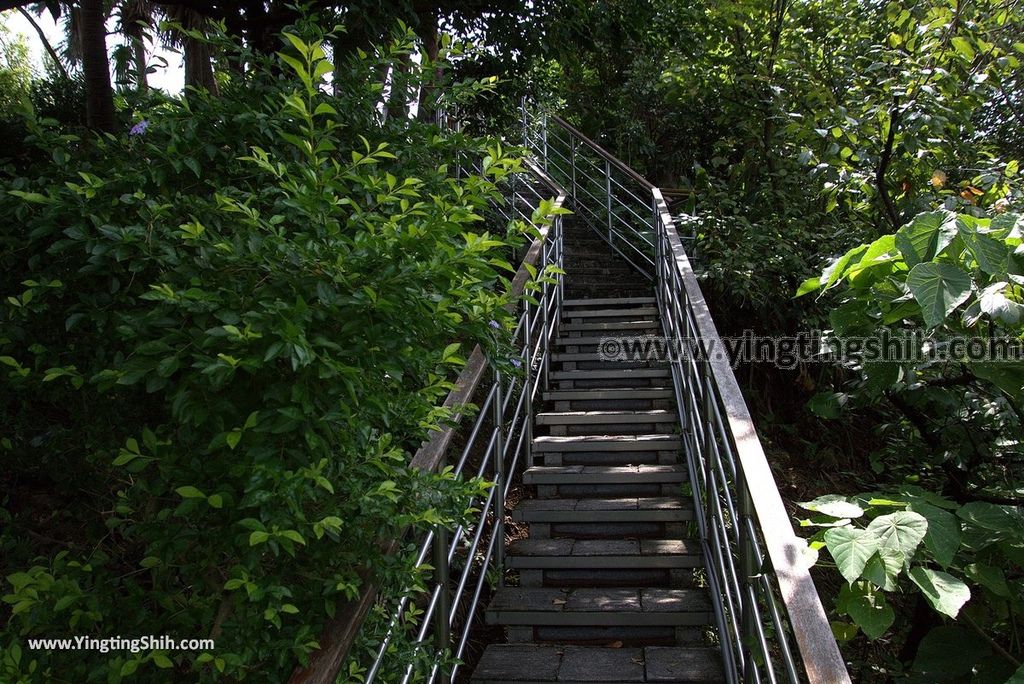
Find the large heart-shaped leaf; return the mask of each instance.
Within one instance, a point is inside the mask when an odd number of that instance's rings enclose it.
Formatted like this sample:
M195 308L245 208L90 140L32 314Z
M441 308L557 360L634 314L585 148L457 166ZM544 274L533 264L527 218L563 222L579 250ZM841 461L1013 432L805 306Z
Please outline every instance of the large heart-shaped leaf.
M919 214L909 223L898 230L895 237L895 245L899 250L908 266L912 267L923 262L930 261L945 249L957 234L956 214L946 211L936 211Z
M838 518L855 518L863 515L864 511L860 506L850 502L844 497L840 495L823 495L811 501L798 503L798 505L805 509Z
M971 597L970 588L963 582L947 573L918 566L911 569L909 573L910 578L921 590L926 599L935 610L952 618L956 618L961 608Z
M961 528L959 520L950 512L923 502L914 502L908 509L927 518L928 526L924 541L926 547L938 563L944 567L948 567L952 561L960 545L961 537Z
M887 602L882 592L863 592L851 597L847 605L847 612L869 639L876 639L886 632L895 620L895 614L893 609Z
M881 546L901 552L906 558L910 558L927 533L928 527L928 520L918 513L906 511L898 511L891 514L878 517L869 524L867 530L875 535L881 541Z
M850 527L832 529L826 532L824 536L826 546L836 562L840 572L847 581L852 584L860 577L868 560L881 547L881 540L871 531Z
M908 274L907 283L915 299L920 306L927 328L934 328L941 324L947 316L970 296L972 285L970 276L954 265L926 262L915 265Z

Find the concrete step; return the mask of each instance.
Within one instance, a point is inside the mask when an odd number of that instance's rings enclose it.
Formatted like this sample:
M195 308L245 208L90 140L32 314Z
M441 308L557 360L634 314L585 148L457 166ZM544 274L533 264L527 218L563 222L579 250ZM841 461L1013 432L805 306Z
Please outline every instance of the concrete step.
M504 587L498 589L486 611L488 624L512 626L601 627L672 627L707 625L712 619L711 604L706 591L698 589L631 588L575 588L571 589Z
M553 371L549 373L549 379L559 381L615 380L660 379L666 379L671 377L671 371L667 368L643 369L597 369L562 371Z
M605 308L609 307L637 305L654 305L656 301L654 297L622 297L618 298L569 299L563 300L563 308L592 308L601 307Z
M563 332L606 331L610 333L627 332L630 336L650 332L660 332L661 326L657 320L650 319L646 320L601 322L577 323L563 323L558 329ZM563 312L563 318L572 318L572 314Z
M658 409L645 411L578 411L556 412L543 412L536 415L536 425L596 425L638 423L676 423L679 419L675 411Z
M606 523L669 522L679 522L693 520L693 508L677 497L624 497L620 498L596 499L529 499L521 501L512 512L512 519L518 522L556 524L561 523Z
M619 388L599 389L555 390L543 393L543 400L548 401L625 400L636 399L673 399L675 395L673 389L669 387L652 387L648 388Z
M586 318L627 318L631 320L638 320L648 316L655 316L659 313L656 307L652 306L648 307L612 308L587 310L589 309L578 309L570 311L563 310L563 319L567 318L571 319Z
M574 465L576 466L534 466L526 469L523 474L523 483L529 485L580 485L591 484L595 485L610 484L675 484L684 482L689 478L686 469L683 465L595 466Z
M551 354L551 360L557 363L565 361L583 361L592 364L633 364L634 366L642 364L652 364L663 366L667 365L668 359L656 357L657 346L650 345L650 358L636 357L640 355L629 352L623 354L621 346L616 348L613 355L599 353L597 349L590 351L562 351Z
M535 438L533 442L533 451L562 453L575 452L596 452L676 451L682 448L682 443L678 436L662 434L642 434L640 435L602 435L580 436L543 436Z
M586 684L615 682L711 684L724 681L720 654L716 649L699 647L657 646L614 648L598 646L568 646L529 644L493 644L488 646L480 658L471 680L475 684Z
M619 340L620 338L633 339L639 339L650 336L638 335L617 335L613 333L603 334L580 336L575 337L562 335L556 337L555 344L562 347L575 346L585 346L598 345L609 340ZM657 346L650 344L651 350L658 350Z
M517 569L558 569L593 570L670 568L675 569L700 567L702 563L700 543L669 539L586 539L555 538L551 539L526 539L515 542L509 547L508 566Z

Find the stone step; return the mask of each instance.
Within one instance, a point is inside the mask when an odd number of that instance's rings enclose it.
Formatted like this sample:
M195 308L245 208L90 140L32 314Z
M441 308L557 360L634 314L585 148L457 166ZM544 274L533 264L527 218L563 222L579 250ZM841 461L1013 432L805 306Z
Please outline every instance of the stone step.
M706 591L698 589L638 588L538 588L504 587L498 589L486 611L487 623L508 626L607 627L673 627L707 625L712 619L711 604Z
M523 483L529 485L564 485L673 484L685 482L688 478L686 468L681 465L594 466L575 465L573 466L534 466L526 469L523 474Z
M529 499L521 501L512 512L512 519L517 522L554 524L563 523L600 523L679 522L693 519L693 508L676 497L624 497L601 499Z
M673 389L668 387L650 387L648 388L620 388L598 389L556 390L544 392L542 397L546 401L574 401L652 399L672 399L675 395Z
M551 358L552 362L561 363L568 362L597 364L629 364L622 367L636 367L641 364L646 364L651 367L667 367L667 362L663 360L629 359L623 359L614 361L610 361L604 356L594 351L587 351L585 352L568 352L552 353ZM609 365L608 368L617 368L618 366ZM600 366L596 368L604 368L604 366Z
M534 453L543 452L565 453L572 452L626 452L649 451L676 451L682 448L682 443L678 436L662 434L642 434L638 435L599 435L577 436L543 436L535 438L533 442Z
M636 423L674 423L678 421L678 416L675 411L656 409L645 411L578 411L556 412L544 412L536 414L536 425L594 425Z
M671 371L667 368L643 369L597 369L562 371L555 371L549 372L549 379L563 381L610 380L657 379L671 378Z
M710 684L724 681L720 654L716 649L696 647L666 646L611 648L599 646L570 646L527 644L491 644L482 655L470 680L476 684L591 684L599 682L626 682L670 684Z
M587 539L554 538L550 539L523 539L512 544L509 548L508 565L516 569L582 569L693 568L702 566L700 545L696 542L670 539Z
M635 305L654 305L656 301L654 297L623 297L619 298L604 298L582 299L567 299L563 301L563 308L590 307L624 306Z

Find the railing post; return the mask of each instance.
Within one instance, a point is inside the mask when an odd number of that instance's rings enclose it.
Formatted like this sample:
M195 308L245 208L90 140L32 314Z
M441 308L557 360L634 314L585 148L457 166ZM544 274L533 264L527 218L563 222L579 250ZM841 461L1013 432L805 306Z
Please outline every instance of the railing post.
M542 328L542 360L540 372L543 374L542 383L545 391L549 390L549 379L548 374L550 349L549 326L549 313L551 285L546 282L542 284L541 310Z
M571 172L570 195L575 201L577 192L577 170L576 166L577 144L576 138L569 132L570 148L570 164Z
M532 304L528 299L525 303L525 344L523 358L524 377L523 389L525 393L524 452L524 468L532 466L533 418L534 414L533 405L533 351L532 330L534 322L531 315ZM543 296L540 301L543 308L545 301ZM544 259L541 264L544 269Z
M449 531L443 525L436 525L434 532L434 536L432 544L433 562L439 594L434 613L435 627L435 647L440 652L450 647L451 633L451 624L450 619L451 601L449 581L450 577L450 569L448 561Z
M542 141L543 159L542 157L544 171L548 172L548 118L545 114L542 119Z
M757 570L754 557L753 541L750 537L747 522L754 514L752 501L745 477L738 475L736 484L740 507L739 513L740 519L737 523L740 527L739 561L743 594L741 601L741 624L743 661L743 680L745 684L753 684L756 680L756 663L751 652L751 646L757 638L757 613L755 604L756 594L752 584L756 580ZM779 638L785 638L784 634Z
M523 140L523 146L529 148L528 139L528 115L525 95L521 100L520 106L521 110L522 136Z
M610 160L605 159L605 175L606 197L606 206L607 220L608 238L609 242L613 242L612 208L612 186Z
M494 374L495 392L493 414L493 421L496 434L494 445L494 475L496 491L494 521L494 533L497 538L495 546L495 562L498 575L498 586L504 586L505 582L504 572L505 560L504 534L505 502L505 482L506 478L505 469L504 400L502 385L502 377L500 371L495 367Z
M716 482L717 468L712 430L711 427L714 421L712 405L713 395L711 384L712 377L710 359L704 358L701 364L701 393L702 399L701 414L703 444L702 448L705 471L705 514L709 526L714 525L714 507L712 503L713 499L718 497ZM700 340L694 340L695 347L705 357L709 356L709 350L704 349Z

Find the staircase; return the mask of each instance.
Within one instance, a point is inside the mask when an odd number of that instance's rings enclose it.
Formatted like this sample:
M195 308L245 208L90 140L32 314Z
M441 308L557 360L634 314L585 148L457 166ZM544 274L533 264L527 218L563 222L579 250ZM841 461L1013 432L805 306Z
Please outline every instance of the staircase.
M691 498L682 491L687 479L671 375L666 364L649 361L602 361L598 348L601 338L661 333L652 287L586 226L566 222L566 298L543 403L536 415L531 458L521 480L535 490L536 498L524 500L511 512L513 520L528 525L529 536L508 546L507 567L518 573L518 586L499 587L486 611L488 623L503 626L507 643L488 645L471 678L480 684L539 682L718 682L724 679L718 650L708 645L714 619L710 598L696 576L703 564L700 543L688 539L693 517Z

